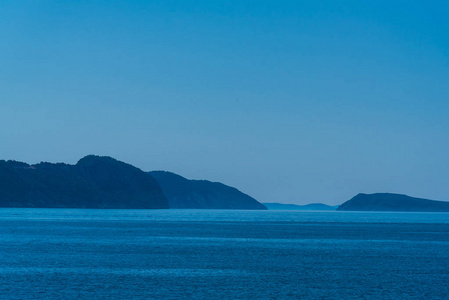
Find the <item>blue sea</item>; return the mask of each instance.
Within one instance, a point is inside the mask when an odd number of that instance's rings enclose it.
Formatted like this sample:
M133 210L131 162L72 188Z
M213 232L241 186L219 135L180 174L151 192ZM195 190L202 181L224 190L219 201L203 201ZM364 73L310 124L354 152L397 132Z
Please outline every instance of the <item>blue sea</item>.
M0 209L0 298L5 299L449 299L449 213L376 213L342 212L267 211L173 210L94 210L72 209Z

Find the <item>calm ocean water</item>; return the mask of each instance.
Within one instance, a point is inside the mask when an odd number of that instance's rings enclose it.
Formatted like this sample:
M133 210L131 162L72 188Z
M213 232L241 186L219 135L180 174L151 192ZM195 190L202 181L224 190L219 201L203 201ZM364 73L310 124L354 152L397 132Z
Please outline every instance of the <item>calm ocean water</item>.
M88 210L66 209L0 209L0 298L9 299L246 299L449 299L449 214L427 213L358 213L336 212L173 210Z

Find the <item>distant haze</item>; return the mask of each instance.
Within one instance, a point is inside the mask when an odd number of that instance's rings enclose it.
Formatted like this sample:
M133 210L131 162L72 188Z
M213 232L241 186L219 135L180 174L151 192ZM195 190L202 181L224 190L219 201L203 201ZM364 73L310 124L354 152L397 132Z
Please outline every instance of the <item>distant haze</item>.
M42 161L75 163L78 158L88 154L108 155L130 163L144 170L169 170L191 179L206 179L231 185L263 202L340 204L359 193L391 192L432 199L449 201L449 21L449 4L442 1L197 1L24 1L0 2L0 159L11 159L33 163Z

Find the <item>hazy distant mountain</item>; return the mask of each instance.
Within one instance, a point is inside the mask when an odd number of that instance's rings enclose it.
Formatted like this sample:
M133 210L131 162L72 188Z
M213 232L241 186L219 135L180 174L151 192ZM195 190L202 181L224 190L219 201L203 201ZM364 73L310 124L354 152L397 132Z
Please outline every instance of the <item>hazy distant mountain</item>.
M322 210L331 211L336 210L338 206L330 206L325 204L319 203L313 203L305 205L286 204L280 203L262 203L270 210Z
M348 201L339 206L336 210L343 211L393 211L416 212L449 212L449 202L415 198L408 196L399 194L383 193L378 193L374 194L359 194Z
M168 202L159 185L151 176L137 168L109 157L102 157L90 155L83 158L76 165L43 163L33 165L12 161L0 161L0 207L11 207L84 208L168 208Z
M266 207L253 198L232 187L216 182L212 182L204 180L189 180L179 175L170 172L162 171L149 172L159 183L164 193L168 199L170 208L186 208L209 209L252 209L265 210Z

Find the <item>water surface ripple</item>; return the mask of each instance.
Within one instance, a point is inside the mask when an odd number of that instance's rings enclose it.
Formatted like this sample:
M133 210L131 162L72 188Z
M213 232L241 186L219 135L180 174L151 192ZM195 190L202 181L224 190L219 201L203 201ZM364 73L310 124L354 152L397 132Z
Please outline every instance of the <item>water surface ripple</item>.
M191 298L248 299L443 299L449 299L449 213L356 213L334 212L176 210L93 210L71 209L0 209L0 299L186 299Z

